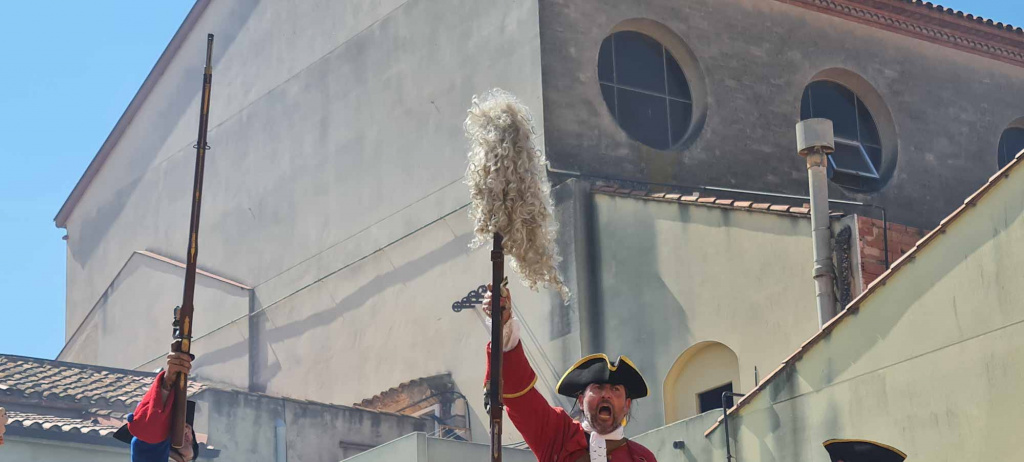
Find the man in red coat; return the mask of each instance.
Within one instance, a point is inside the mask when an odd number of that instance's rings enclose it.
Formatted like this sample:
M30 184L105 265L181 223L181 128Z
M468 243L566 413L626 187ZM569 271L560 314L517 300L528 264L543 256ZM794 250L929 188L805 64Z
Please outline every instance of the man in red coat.
M509 417L540 462L657 462L654 456L646 447L625 438L623 434L632 401L647 396L649 388L633 363L626 356L620 356L613 364L604 353L586 356L573 365L563 376L556 387L558 393L575 399L583 414L582 422L574 420L562 408L552 407L534 387L537 378L525 355L519 336L518 320L511 316L511 297L504 287L501 301L503 330L502 397ZM483 303L484 310L490 319L491 296L488 292ZM489 383L489 365L484 384ZM491 345L487 346L489 358Z

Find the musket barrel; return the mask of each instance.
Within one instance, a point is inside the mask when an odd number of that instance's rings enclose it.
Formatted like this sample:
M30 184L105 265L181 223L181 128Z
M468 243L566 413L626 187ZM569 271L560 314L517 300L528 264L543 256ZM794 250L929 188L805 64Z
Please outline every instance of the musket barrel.
M207 148L207 132L209 116L210 93L212 84L212 69L211 62L214 34L208 34L206 61L204 71L200 110L200 117L196 148L196 159L192 202L186 259L186 268L183 292L183 300L175 324L175 339L172 345L172 351L189 354L191 347L191 336L193 323L195 283L197 269L198 241L205 159ZM184 443L187 403L187 390L188 376L180 373L178 377L165 377L165 380L173 380L174 384L172 389L173 397L171 435L171 447L181 448Z

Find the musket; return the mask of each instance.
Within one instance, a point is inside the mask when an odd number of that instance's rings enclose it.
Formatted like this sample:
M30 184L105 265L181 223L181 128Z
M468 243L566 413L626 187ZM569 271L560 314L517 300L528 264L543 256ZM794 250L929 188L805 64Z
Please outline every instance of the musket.
M501 233L495 232L493 236L493 245L491 253L492 271L491 326L490 379L487 388L486 405L489 416L491 439L491 462L502 462L502 439L503 407L501 386L503 347L503 332L501 299L504 295L504 262L503 237Z
M196 158L185 276L182 305L178 308L175 323L175 336L171 347L172 351L190 354L194 306L195 283L197 268L198 238L204 169L205 155L209 147L207 143L207 134L212 76L211 58L212 54L214 35L208 34L207 48L200 108L200 116L197 142L195 146L196 150ZM187 402L187 374L181 373L177 377L165 379L173 380L173 400L171 432L171 447L181 448L184 442Z

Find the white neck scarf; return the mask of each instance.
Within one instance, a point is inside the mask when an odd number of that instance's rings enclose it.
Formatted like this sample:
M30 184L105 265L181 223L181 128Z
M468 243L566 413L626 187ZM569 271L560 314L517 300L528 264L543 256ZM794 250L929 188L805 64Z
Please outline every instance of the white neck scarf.
M590 424L585 415L582 421L582 426L585 432L590 432L589 449L590 462L607 462L607 445L606 440L621 440L624 436L624 427L620 426L610 433L601 435L595 431Z

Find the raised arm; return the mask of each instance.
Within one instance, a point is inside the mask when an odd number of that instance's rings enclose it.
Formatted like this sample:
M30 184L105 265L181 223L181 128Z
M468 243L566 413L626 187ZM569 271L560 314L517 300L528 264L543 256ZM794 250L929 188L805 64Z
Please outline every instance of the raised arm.
M502 364L502 398L510 419L539 460L547 461L553 459L555 455L570 452L581 447L586 447L586 440L581 426L570 417L562 408L552 407L547 401L535 388L537 377L528 360L519 337L518 320L503 313L505 343ZM510 297L503 297L502 304L505 312L511 304ZM490 294L484 300L485 313L490 311ZM489 383L490 367L489 362L484 384ZM487 353L489 357L492 345L488 344Z

